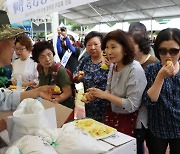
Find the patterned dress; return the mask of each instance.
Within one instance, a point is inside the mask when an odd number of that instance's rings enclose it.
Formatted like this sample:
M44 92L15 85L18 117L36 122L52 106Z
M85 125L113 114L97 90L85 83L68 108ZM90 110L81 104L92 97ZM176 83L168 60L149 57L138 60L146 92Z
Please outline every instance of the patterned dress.
M90 56L86 56L88 57L83 58L78 67L77 68L76 72L80 71L84 71L85 73L85 75L83 81L85 93L87 89L93 87L100 88L98 89L105 90L106 88L107 82L107 78L109 70L104 70L100 68L102 62L100 62L96 64L93 63ZM86 117L88 117L94 119L101 122L104 115L105 114L108 103L108 102L109 101L100 99L96 99L86 104L85 103Z

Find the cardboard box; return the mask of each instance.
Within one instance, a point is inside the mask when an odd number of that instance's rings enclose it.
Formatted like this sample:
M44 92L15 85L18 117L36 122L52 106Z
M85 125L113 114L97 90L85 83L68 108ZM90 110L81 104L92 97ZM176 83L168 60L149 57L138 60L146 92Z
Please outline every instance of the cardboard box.
M45 109L51 108L55 107L56 117L57 122L57 126L58 128L62 126L66 121L70 115L73 111L73 110L64 106L60 104L55 104L47 100L42 100L41 102L43 105Z
M123 153L131 154L135 154L137 153L136 140L136 139L132 137L122 133L118 132L117 133L111 136L104 139L98 141L103 145L103 146L107 148L107 152L104 154L121 154L119 153L125 154Z
M103 146L104 147L106 152L103 154L136 154L137 152L136 142L136 138L134 138L125 134L124 134L120 132L116 132L116 133L106 138L98 140L99 144ZM62 127L68 127L66 126L72 127L70 128L75 130L73 131L77 131L80 129L77 129L73 122L71 122L66 124ZM86 134L85 132L84 135Z
M4 112L0 112L0 119L5 119L9 116L12 116L12 113L14 112L10 111L12 112L8 111L6 112L5 110Z
M73 110L64 106L60 104L55 104L47 100L42 100L41 102L45 109L51 108L55 107L56 117L57 122L57 126L58 128L62 126L66 121L72 112ZM9 116L12 116L13 111L11 112L7 111L9 112L0 112L0 119L5 119Z

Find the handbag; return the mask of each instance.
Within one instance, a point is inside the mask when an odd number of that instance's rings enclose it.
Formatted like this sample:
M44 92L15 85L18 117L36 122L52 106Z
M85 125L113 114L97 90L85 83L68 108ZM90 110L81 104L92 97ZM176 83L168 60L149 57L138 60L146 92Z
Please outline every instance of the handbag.
M134 131L136 127L137 116L138 114L138 110L132 113L128 114L126 114L116 113L111 110L111 106L109 106L107 111L103 119L103 123L114 128L118 131L131 136L134 136Z

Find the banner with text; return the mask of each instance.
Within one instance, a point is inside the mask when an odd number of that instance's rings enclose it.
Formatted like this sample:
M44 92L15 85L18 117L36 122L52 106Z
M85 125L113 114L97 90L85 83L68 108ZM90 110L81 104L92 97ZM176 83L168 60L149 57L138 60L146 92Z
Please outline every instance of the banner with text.
M57 12L61 11L78 6L94 2L99 0L7 0L8 3L7 4L9 15L10 21L11 23L16 22L22 21L23 20L27 20L33 18L41 18L47 15L57 11Z

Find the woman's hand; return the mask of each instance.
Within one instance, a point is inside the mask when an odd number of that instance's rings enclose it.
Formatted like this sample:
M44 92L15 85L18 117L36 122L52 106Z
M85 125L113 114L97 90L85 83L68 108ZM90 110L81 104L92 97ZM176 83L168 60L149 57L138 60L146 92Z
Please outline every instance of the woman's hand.
M53 92L53 95L51 96L53 104L54 103L59 104L65 101L71 97L72 95L72 90L70 85L68 86L66 86L62 87L62 89L61 93L57 94L58 93Z
M17 84L17 80L16 79L12 79L11 83L12 81L12 85L16 85Z
M27 91L21 92L20 95L20 101L21 101L27 98L33 98L42 97L42 98L47 100L52 101L52 96L54 92L54 87L56 86L52 86L44 85L46 86L41 86L37 88Z
M93 96L88 92L87 92L85 93L84 93L82 98L81 101L85 103L89 103L91 101L95 100L95 97Z
M67 31L61 31L61 36L62 34L63 38L66 38L67 36Z
M175 68L173 64L174 63L171 63L167 65L163 65L163 66L160 70L158 74L159 76L160 74L160 77L164 79L164 78L175 75Z
M46 86L41 86L33 90L38 90L39 92L39 97L43 97L41 98L46 99L52 101L52 96L54 92L54 87L56 86L52 86L44 85Z
M73 80L75 83L79 83L79 82L83 81L83 79L85 75L86 74L82 71L77 72L74 76L73 79Z
M105 64L109 67L111 63L110 62L108 58L106 56L105 59Z
M94 97L102 99L105 99L106 93L106 91L103 91L97 88L89 88L87 91Z

